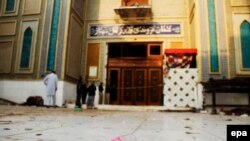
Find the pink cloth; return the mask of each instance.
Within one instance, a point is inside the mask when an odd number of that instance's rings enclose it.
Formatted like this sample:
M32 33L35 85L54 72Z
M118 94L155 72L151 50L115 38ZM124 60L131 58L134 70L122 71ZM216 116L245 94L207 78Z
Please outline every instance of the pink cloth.
M115 138L110 141L122 141L120 137L115 137Z

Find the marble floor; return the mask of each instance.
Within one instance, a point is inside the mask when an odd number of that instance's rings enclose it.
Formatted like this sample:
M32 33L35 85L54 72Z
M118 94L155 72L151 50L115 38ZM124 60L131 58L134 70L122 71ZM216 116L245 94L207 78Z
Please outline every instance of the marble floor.
M0 141L7 141L19 140L28 141L226 141L226 132L228 124L250 124L250 116L237 116L215 115L186 112L167 112L151 111L107 110L84 110L81 112L76 112L72 109L68 108L55 108L35 107L13 106L4 106L0 105Z

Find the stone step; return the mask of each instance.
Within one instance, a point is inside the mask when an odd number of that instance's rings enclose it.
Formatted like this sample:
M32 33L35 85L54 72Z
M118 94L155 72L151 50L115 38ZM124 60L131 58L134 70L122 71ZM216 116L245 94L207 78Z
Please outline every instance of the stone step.
M168 107L162 106L135 106L119 105L96 105L95 108L99 110L121 111L153 111L151 112L156 111L172 111L167 108ZM181 108L177 108L173 111L181 111L179 112L184 111L182 112L186 111L190 111L194 110L192 108L180 107ZM75 107L75 104L66 104L66 107L72 109L76 108ZM85 104L83 105L82 106L83 109L87 109L86 105Z

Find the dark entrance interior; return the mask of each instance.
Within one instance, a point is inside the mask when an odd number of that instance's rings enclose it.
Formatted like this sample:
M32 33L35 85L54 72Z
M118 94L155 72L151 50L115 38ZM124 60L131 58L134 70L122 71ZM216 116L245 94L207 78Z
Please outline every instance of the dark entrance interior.
M160 105L162 100L162 54L162 50L161 43L109 43L108 46L108 50L107 83L110 89L110 104L127 105Z

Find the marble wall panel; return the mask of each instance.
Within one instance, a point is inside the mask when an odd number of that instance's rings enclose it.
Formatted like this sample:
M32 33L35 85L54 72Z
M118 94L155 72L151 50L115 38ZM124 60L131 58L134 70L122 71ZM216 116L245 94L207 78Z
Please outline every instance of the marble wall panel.
M23 13L24 15L33 14L39 14L41 10L41 2L43 1L39 0L24 0L23 5Z
M6 21L0 22L0 36L4 36L15 35L16 31L16 21L15 20L13 21Z
M82 24L76 16L72 15L71 16L71 22L69 30L69 44L67 52L67 57L66 70L66 74L74 78L78 78L79 74L80 76L81 68L81 54L82 40L82 36L83 26Z
M9 73L11 69L12 60L13 44L15 42L11 41L0 41L0 73Z

